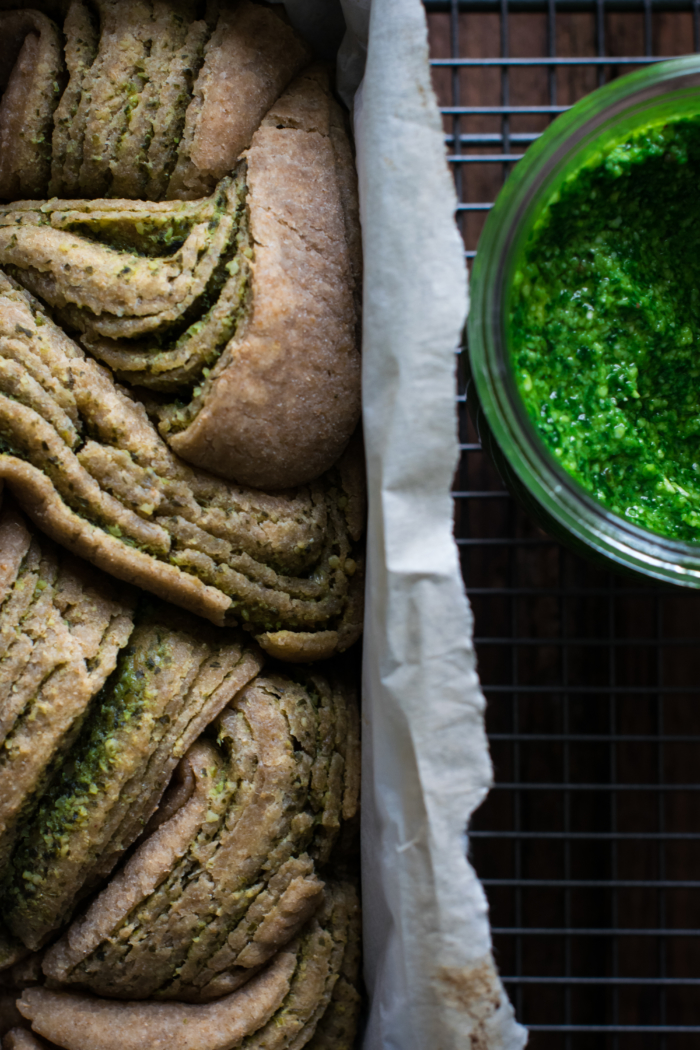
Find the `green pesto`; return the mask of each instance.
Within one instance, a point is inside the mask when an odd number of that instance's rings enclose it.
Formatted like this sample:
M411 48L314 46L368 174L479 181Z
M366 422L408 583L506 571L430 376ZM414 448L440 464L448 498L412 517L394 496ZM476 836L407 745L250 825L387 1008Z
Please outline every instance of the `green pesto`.
M99 221L70 223L66 228L77 235L106 245L118 251L133 252L155 258L172 256L181 248L191 231L193 220L183 209L183 215L140 215L137 222L116 218L104 217Z
M195 418L201 407L201 397L209 375L249 308L250 292L250 259L253 255L250 239L245 201L247 190L244 177L238 177L235 182L237 195L230 238L202 293L177 320L140 339L130 341L134 357L129 367L124 367L107 356L103 358L119 379L160 392L176 394L175 400L162 406L166 432L183 429ZM220 183L216 211L208 225L210 231L215 230L229 205L226 194L231 178ZM124 227L130 232L141 231L140 241L129 248L148 255L146 240L148 219ZM151 239L152 254L167 255L164 250L158 252L158 239ZM220 297L226 295L229 306L225 313L221 312ZM17 270L14 275L21 281L21 273ZM89 231L95 237L96 226Z
M154 258L167 258L175 254L182 246L192 231L193 226L201 221L201 217L193 210L191 202L183 202L178 209L177 202L171 202L176 208L165 213L140 211L136 213L124 212L105 213L99 216L93 214L82 220L66 221L63 228L89 241L96 242L119 252L128 252ZM226 178L219 183L214 212L208 223L208 232L213 232L219 225L228 207L226 191L232 179ZM239 191L239 211L245 194L245 185L243 181ZM51 224L50 212L46 217L46 223Z
M509 339L516 380L531 421L566 471L603 505L633 523L666 537L700 543L700 192L700 115L643 127L588 159L551 198L521 251L513 278L509 314Z
M170 660L171 648L164 636L153 648L130 646L122 651L116 669L93 702L80 734L67 759L62 760L32 819L22 829L12 858L8 881L14 880L14 887L4 886L5 905L14 898L37 892L41 887L44 864L53 856L59 856L70 850L72 832L89 825L107 782L116 775L130 736L144 718L157 694L157 676Z

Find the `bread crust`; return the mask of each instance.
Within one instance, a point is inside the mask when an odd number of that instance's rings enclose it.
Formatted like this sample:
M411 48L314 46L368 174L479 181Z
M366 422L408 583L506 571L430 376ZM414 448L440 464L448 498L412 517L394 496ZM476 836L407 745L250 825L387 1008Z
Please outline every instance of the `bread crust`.
M0 56L2 63L3 96L0 105L0 198L37 197L45 195L51 166L51 135L54 112L58 103L64 68L60 39L55 23L36 10L0 11Z
M48 1050L48 1044L37 1036L32 1032L24 1028L16 1027L9 1031L4 1037L2 1043L3 1050Z
M208 195L218 181L233 169L240 154L250 143L254 132L264 115L292 78L312 58L309 50L289 26L282 21L273 10L243 0L237 5L225 5L221 11L217 26L205 49L204 63L194 88L193 97L187 110L178 160L168 188L167 198L192 199Z
M94 1050L140 1050L147 1045L152 1050L170 1050L175 1046L188 1050L229 1050L240 1045L245 1037L261 1028L283 1003L296 967L296 957L289 953L279 953L271 966L242 989L215 1003L199 1006L176 1003L121 1003L108 1000L88 999L68 993L49 992L42 988L27 989L19 1002L20 1010L42 1034L69 1047L89 1047Z
M99 692L116 664L119 651L127 644L133 625L133 596L107 578L100 578L31 531L12 505L7 502L0 513L0 547L3 551L2 592L0 598L0 739L3 745L3 762L0 768L0 869L6 864L33 802L45 788L51 763L72 744L94 696Z
M203 736L182 761L191 771L195 787L181 809L144 841L119 872L44 956L44 973L63 984L73 983L109 998L209 1001L236 989L296 935L321 904L323 885L316 870L326 864L343 819L356 811L357 756L351 728L358 717L353 697L314 674L303 684L278 674L261 674L240 691L216 722L217 744Z
M200 411L188 428L167 438L175 451L188 461L244 483L271 490L302 484L319 475L338 459L356 426L360 411L360 359L355 343L357 317L354 294L358 273L351 251L341 189L347 191L351 151L338 149L339 126L325 68L314 65L297 78L270 110L247 152L249 220L255 255L252 261L252 301L249 314L213 371L202 398Z

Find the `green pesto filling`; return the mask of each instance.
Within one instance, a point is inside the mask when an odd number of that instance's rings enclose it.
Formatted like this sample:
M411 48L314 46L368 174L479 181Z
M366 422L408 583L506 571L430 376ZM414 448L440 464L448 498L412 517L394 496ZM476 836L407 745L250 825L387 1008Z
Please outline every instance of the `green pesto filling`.
M135 983L130 993L139 996L155 994L163 984L167 984L186 959L191 943L195 943L215 917L207 911L195 917L190 927L191 942L175 938L166 951L161 950L148 977L138 972L140 955L149 947L155 915L160 918L161 923L190 880L198 877L202 857L213 842L220 839L223 825L230 812L239 784L230 778L228 768L217 763L200 771L206 779L207 810L205 819L187 852L175 864L172 870L148 898L126 914L114 928L108 940L77 965L75 973L84 975L98 993L108 995L116 988L120 997L124 992L125 979ZM214 898L211 905L215 912L221 910L220 902ZM130 973L128 966L135 963L136 975ZM127 937L120 933L128 929ZM231 896L227 903L231 906Z
M151 342L160 344L165 352L179 349L184 345L204 327L208 320L208 316L217 302L222 289L228 278L238 272L239 264L236 259L237 245L235 233L208 281L204 290L177 322L168 328L165 327L153 333ZM225 343L219 343L217 357ZM211 350L205 359L211 363ZM231 318L231 326L235 327L235 318ZM177 335L177 340L173 345L173 340ZM218 218L213 225L218 224Z
M66 227L73 233L88 240L106 245L118 251L134 252L153 258L172 256L181 248L190 232L194 221L190 213L148 216L145 212L136 222L119 217L111 218L103 217L100 221L94 220L90 223L75 222Z
M123 348L133 350L134 360L131 366L122 366L95 347L90 348L110 366L119 379L163 393L177 394L177 398L162 408L167 432L181 429L190 423L201 407L201 396L210 374L245 314L249 301L250 269L247 261L253 256L250 240L245 202L246 180L240 175L235 182L236 194L234 222L231 236L202 293L174 323L163 326L147 337L124 342ZM208 225L211 232L218 226L228 205L224 183L220 187L216 212ZM223 295L228 306L227 312L222 312L220 300Z
M90 825L108 782L118 774L131 735L140 725L157 695L156 677L169 662L171 650L166 640L159 635L157 645L146 649L129 646L120 655L117 668L101 691L94 699L80 734L68 757L63 756L55 762L50 786L44 795L33 817L22 829L5 880L3 896L6 903L39 892L44 876L41 869L53 858L70 854L72 834Z
M591 495L616 514L659 535L700 543L700 236L700 115L643 127L600 152L569 178L551 198L517 261L510 299L509 338L516 381L531 421L562 467Z
M191 385L187 393L191 400L187 402L179 398L163 406L159 414L161 422L159 428L163 436L181 431L190 425L199 413L216 377L211 375L213 368L219 361L224 350L235 334L248 309L250 294L250 269L238 258L232 258L225 263L227 277L238 278L235 298L236 302L222 323L215 327L211 340L197 356L195 363L196 367L195 384ZM176 344L175 349L179 349L210 323L210 314L215 302L206 315L193 325ZM132 372L130 376L132 382L145 382L143 378Z

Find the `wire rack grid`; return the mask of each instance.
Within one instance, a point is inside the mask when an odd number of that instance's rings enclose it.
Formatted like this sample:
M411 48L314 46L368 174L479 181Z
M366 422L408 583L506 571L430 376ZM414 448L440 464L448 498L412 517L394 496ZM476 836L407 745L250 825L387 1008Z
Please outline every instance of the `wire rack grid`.
M488 701L487 720L496 784L470 825L470 855L488 893L496 958L519 1019L531 1029L530 1045L538 1050L691 1050L700 1042L700 594L613 575L573 555L539 529L510 497L483 451L467 413L463 379L458 394L462 454L454 489L456 535L474 615L480 675ZM554 117L597 86L635 67L700 48L700 0L426 0L434 83L442 109L446 142L458 193L458 215L468 260L473 258L486 214L511 167Z

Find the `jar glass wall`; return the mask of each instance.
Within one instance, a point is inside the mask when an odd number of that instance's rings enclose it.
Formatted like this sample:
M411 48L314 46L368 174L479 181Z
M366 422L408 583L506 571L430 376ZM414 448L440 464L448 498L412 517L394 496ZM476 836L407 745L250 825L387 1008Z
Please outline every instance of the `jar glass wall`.
M599 151L638 128L683 116L700 114L700 56L695 55L647 67L595 91L557 119L530 149L508 178L485 224L473 269L468 334L470 366L481 416L480 431L509 486L549 530L576 548L613 562L620 567L676 583L700 587L700 545L667 538L645 530L613 513L587 493L557 462L531 422L516 384L508 343L509 291L521 251L536 221L562 182Z

